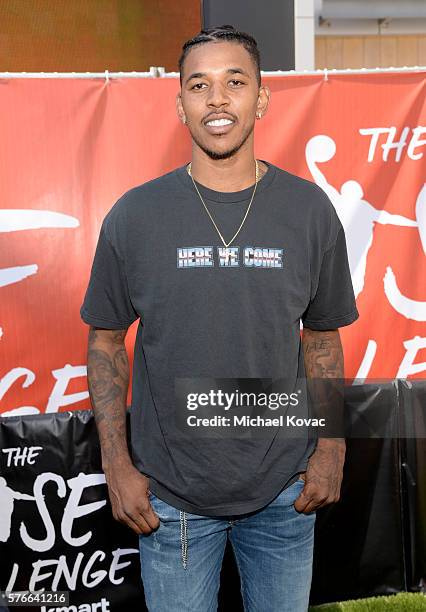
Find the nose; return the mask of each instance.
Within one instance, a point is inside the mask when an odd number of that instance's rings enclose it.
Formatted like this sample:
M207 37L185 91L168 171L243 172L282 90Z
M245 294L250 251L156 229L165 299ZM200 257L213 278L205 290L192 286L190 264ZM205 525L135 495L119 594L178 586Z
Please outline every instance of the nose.
M207 104L212 107L221 107L229 103L229 98L225 88L221 83L212 83L207 100Z

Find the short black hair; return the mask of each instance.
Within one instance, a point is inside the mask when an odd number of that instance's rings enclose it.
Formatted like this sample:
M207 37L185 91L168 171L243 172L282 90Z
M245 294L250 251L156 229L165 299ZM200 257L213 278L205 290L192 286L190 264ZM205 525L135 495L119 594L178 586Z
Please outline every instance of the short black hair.
M224 25L201 30L195 37L183 43L182 52L178 63L180 74L180 83L182 86L182 78L183 66L185 59L189 52L194 46L206 43L218 41L228 41L237 43L243 45L250 55L255 67L258 84L261 85L260 60L260 55L256 40L250 34L237 30L231 25Z

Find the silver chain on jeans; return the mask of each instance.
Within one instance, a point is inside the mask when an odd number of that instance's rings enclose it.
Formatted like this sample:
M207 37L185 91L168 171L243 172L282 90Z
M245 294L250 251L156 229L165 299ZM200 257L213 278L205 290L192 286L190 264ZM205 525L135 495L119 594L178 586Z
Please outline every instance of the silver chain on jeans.
M184 569L188 568L187 567L188 546L187 533L187 520L185 511L180 511L180 533L181 545L182 561Z

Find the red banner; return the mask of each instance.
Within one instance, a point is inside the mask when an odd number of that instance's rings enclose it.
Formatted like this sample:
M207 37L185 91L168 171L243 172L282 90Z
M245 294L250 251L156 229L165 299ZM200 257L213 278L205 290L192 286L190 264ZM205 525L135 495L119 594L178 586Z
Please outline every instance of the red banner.
M190 160L190 137L175 114L175 96L179 86L178 79L17 78L1 81L2 148L0 155L0 227L2 246L0 253L1 330L0 413L14 414L53 412L89 408L86 375L87 326L80 319L79 310L86 288L101 221L118 197L130 188L169 171ZM418 378L426 376L426 131L425 72L379 73L269 77L263 79L273 92L268 113L256 126L256 156L319 184L329 196L345 228L352 276L360 318L349 327L341 329L347 378ZM137 321L127 335L126 344L131 357Z

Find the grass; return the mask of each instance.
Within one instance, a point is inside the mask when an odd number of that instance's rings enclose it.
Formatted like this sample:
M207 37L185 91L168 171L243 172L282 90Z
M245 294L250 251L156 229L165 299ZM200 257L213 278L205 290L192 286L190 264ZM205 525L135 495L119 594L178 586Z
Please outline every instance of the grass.
M309 607L309 612L337 612L341 611L346 612L418 612L426 612L426 595L421 593L397 593L399 594L387 596L373 597L365 599L351 600Z

